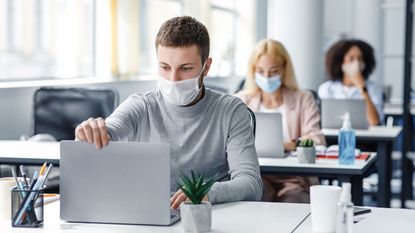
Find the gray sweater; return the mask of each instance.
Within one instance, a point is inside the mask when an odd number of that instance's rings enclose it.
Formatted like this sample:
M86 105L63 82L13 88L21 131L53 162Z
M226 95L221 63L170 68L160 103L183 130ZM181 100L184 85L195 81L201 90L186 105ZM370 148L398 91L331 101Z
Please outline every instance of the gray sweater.
M188 175L193 170L203 174L207 177L211 177L218 173L218 180L212 187L208 194L210 202L214 203L229 202L243 200L260 200L262 195L262 182L260 176L259 165L254 144L254 137L250 125L249 116L245 105L239 98L219 93L205 88L205 95L197 104L187 107L181 107L173 105L164 100L159 90L143 94L133 94L116 109L106 120L107 127L112 140L119 141L164 142L170 143L171 149L171 191L175 192L180 188L176 185L180 174Z

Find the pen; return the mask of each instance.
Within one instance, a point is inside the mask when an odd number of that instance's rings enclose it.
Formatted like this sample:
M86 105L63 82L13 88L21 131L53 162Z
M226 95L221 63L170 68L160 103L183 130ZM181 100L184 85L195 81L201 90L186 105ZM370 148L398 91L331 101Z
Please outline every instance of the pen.
M38 172L39 171L35 171L33 176L32 179L30 186L31 187L35 184L37 180L39 175Z
M21 198L24 198L25 196L23 189L24 190L23 184L22 186L21 182L20 182L17 177L15 168L13 166L12 170L12 174L15 180L17 188L17 189L21 191L19 191Z
M20 165L19 167L20 169L21 175L22 173L24 184L25 182L25 187L29 187L29 185L27 181L27 177L24 171L23 166L24 165Z
M13 167L11 171L16 183L16 185L20 190L21 188L19 184L19 182L17 178L15 168Z

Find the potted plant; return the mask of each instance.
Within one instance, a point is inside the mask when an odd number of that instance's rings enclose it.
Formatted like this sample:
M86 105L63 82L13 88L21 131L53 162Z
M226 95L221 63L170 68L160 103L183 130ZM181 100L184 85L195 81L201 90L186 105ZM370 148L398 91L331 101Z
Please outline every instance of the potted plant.
M185 232L207 232L211 230L211 203L207 201L203 201L203 199L206 195L212 186L214 182L214 178L208 179L206 182L203 174L196 174L196 176L192 170L191 172L191 177L189 177L181 174L180 181L178 184L183 192L188 198L191 201L187 201L181 204L180 209L183 228Z
M300 163L307 163L312 164L310 163L315 163L316 156L316 152L314 144L314 141L310 139L304 139L299 141L298 140L296 150L298 159Z

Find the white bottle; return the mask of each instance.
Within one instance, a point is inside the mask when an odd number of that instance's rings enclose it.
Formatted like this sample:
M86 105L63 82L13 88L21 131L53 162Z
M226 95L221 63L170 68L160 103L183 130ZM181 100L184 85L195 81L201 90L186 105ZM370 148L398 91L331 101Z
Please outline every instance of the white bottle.
M340 200L338 204L338 213L337 218L336 233L352 233L353 231L354 204L351 201L351 184L346 182L345 181L342 185L342 192L340 196Z

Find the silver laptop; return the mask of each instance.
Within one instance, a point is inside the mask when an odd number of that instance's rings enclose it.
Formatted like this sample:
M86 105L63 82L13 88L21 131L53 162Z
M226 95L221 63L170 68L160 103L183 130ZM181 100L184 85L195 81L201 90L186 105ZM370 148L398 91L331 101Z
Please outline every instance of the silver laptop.
M322 99L321 116L322 124L322 128L341 129L343 122L343 117L347 111L349 112L352 126L352 128L357 129L368 129L369 126L366 115L366 102L362 99Z
M283 138L282 117L281 113L271 113L255 112L256 123L255 146L257 151L258 157L266 157L281 158L287 156L284 152Z
M62 141L60 145L61 156L60 163L60 189L61 199L60 216L62 220L80 222L135 224L162 225L169 225L180 219L179 212L170 209L170 147L167 143L121 142L110 142L109 145L99 150L92 144L84 142Z

